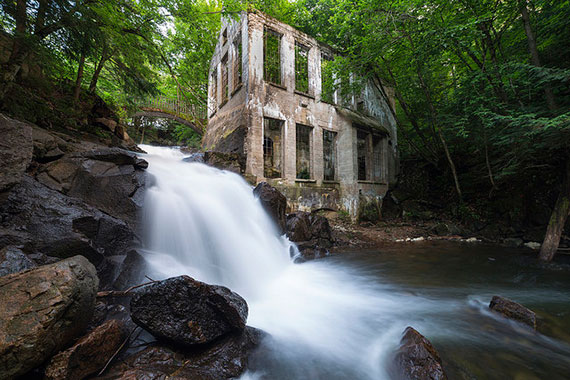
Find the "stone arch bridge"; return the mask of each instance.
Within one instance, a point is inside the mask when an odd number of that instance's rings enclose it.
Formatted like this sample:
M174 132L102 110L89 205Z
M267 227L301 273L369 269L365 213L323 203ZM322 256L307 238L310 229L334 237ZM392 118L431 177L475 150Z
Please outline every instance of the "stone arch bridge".
M147 117L167 118L178 122L191 128L202 136L207 124L207 118L206 105L198 102L194 103L186 102L179 99L162 97L142 100L136 102L137 110L132 116L133 118L142 116Z

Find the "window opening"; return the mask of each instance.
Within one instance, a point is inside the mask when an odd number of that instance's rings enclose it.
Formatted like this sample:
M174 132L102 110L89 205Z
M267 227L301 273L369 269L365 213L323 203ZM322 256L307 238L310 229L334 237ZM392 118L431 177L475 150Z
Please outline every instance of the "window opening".
M281 85L280 49L281 35L269 29L264 29L264 77L266 81Z
M326 54L322 54L321 57L321 100L325 102L333 103L334 87L334 80L332 68L332 57Z
M263 156L264 162L264 177L269 178L277 178L281 177L282 155L282 129L283 121L268 118L264 118Z
M357 133L357 154L358 176L358 180L368 180L368 170L369 164L368 160L367 137L368 134L362 131L358 130Z
M338 133L326 130L323 130L323 154L324 176L324 180L328 180L331 181L335 180L336 156L336 134Z
M295 90L305 93L309 93L308 64L308 58L309 48L306 47L297 43L295 45Z
M222 104L224 104L228 99L229 92L228 73L228 55L226 54L223 58L221 63L222 79Z
M310 139L312 128L308 126L297 124L296 129L296 178L301 179L311 179L310 164L311 161L310 158L311 151L310 146Z
M234 84L233 88L236 89L242 82L242 48L241 33L234 42L234 49L235 53L234 62L233 76L234 80Z

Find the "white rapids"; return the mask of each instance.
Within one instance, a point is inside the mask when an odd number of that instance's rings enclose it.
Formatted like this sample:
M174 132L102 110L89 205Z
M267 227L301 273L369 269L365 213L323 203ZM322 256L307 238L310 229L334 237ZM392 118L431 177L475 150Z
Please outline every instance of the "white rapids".
M224 285L243 296L249 305L248 325L262 329L271 335L260 347L260 358L252 360L253 368L242 378L321 379L390 379L388 362L398 344L401 333L411 319L401 317L415 315L421 306L423 317L415 326L428 323L426 314L441 308L441 302L437 305L410 295L405 297L371 280L365 274L322 260L295 265L290 258L294 245L278 233L272 221L252 192L252 187L238 175L201 164L181 161L185 156L177 149L141 146L149 154L144 157L149 163L148 172L154 177L147 191L144 208L146 257L156 277L163 278L185 274L207 283Z

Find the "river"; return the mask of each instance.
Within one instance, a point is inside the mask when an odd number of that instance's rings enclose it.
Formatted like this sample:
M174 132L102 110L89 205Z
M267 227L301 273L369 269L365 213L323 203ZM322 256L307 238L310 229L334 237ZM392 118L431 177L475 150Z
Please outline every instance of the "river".
M567 379L570 371L570 262L543 266L528 252L467 243L400 243L373 250L343 253L303 264L295 264L289 259L296 249L287 239L277 234L275 227L252 194L252 188L239 176L200 164L183 162L184 155L175 149L144 146L150 164L148 171L154 178L145 200L146 257L158 279L185 273L201 281L228 286L246 299L249 306L248 324L270 333L250 359L250 367L242 379L395 379L391 361L405 326L412 326L429 338L439 351L450 379ZM544 334L534 332L489 312L487 307L492 295L501 295L515 300L536 311L539 316L539 328Z

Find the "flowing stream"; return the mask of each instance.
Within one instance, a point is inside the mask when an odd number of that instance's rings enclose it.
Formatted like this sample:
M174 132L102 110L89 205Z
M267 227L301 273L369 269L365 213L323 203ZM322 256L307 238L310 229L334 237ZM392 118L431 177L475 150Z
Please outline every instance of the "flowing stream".
M301 264L294 264L290 258L297 248L280 235L254 195L251 187L238 175L195 163L183 162L184 155L176 149L143 146L150 164L148 172L155 177L145 199L146 257L156 277L163 278L186 274L204 282L225 285L245 298L249 306L248 325L259 328L270 334L250 359L250 368L243 379L395 379L390 364L404 328L411 325L428 337L440 351L451 379L565 379L570 373L570 267L539 268L520 254L483 246L433 245L402 245L378 251L348 253ZM486 308L493 294L499 294L548 312L540 316L550 336L530 332L518 325L492 315Z

